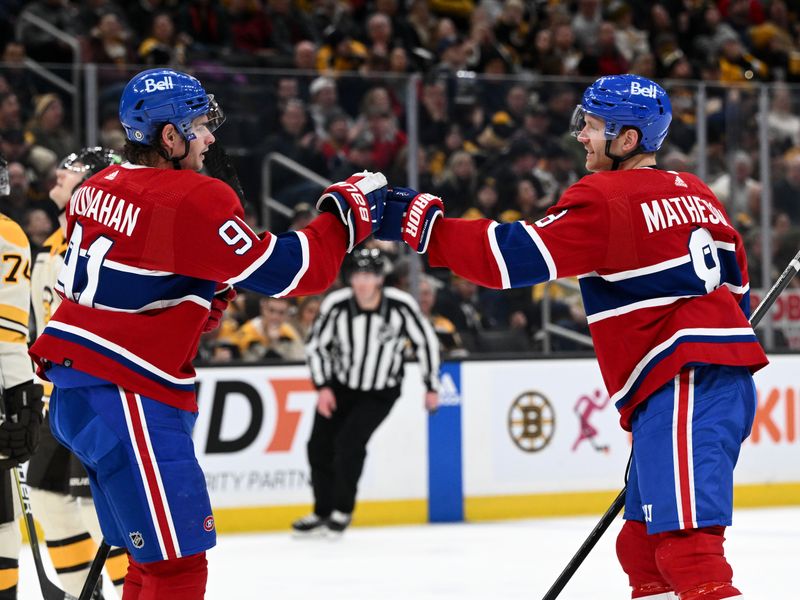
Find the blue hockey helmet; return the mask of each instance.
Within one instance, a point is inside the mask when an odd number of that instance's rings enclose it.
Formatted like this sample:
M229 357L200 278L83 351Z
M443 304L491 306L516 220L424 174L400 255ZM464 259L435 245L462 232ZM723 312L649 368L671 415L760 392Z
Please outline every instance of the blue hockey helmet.
M659 150L668 132L672 117L671 103L665 90L652 80L633 74L602 76L585 90L581 103L576 108L572 120L571 133L577 137L585 124L584 114L590 114L605 120L605 136L607 140L613 140L618 136L624 127L634 127L642 134L639 143L642 152L650 153Z
M192 121L199 116L207 114L209 119L206 126L212 132L224 122L224 114L212 95L207 94L201 83L193 76L172 69L158 68L140 72L130 80L123 91L119 108L120 120L125 130L127 138L133 142L146 145L153 143L162 125L170 122L188 142L196 138L192 128Z

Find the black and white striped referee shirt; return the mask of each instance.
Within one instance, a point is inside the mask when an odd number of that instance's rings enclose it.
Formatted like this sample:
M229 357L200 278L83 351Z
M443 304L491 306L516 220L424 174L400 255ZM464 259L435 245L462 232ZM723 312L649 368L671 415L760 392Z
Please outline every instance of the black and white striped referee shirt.
M392 287L383 287L381 303L376 310L365 311L358 307L351 288L347 287L329 294L323 302L307 343L306 352L314 384L320 388L336 382L351 389L366 391L389 389L401 385L409 341L416 354L427 391L439 391L439 344L435 333L412 296Z

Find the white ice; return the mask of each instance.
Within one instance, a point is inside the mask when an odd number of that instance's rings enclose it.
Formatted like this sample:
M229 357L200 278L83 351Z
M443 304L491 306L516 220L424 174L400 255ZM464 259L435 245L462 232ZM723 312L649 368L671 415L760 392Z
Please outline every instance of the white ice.
M339 540L292 539L288 532L251 535L221 535L218 547L209 552L209 580L206 598L213 600L540 600L597 521L596 517L446 525L352 528ZM727 555L734 568L734 582L744 593L745 600L791 600L797 597L797 555L800 544L800 508L736 510L733 528L728 529ZM624 600L630 597L626 580L615 558L614 544L620 520L605 535L561 594L558 600ZM31 554L26 547L21 558L19 600L40 599Z

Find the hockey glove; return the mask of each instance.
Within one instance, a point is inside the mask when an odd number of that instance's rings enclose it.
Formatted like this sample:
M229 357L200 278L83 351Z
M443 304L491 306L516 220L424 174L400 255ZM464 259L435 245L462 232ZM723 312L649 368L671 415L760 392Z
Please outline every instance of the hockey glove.
M334 183L326 189L318 201L316 207L319 211L332 213L344 224L348 234L348 241L347 252L351 252L354 247L375 231L381 222L387 191L387 182L384 174L365 171L353 175L343 182Z
M38 447L43 416L43 387L39 384L29 382L9 389L4 392L4 398L6 414L5 419L0 425L0 469L7 469L15 467L29 460Z
M386 205L381 226L374 234L377 239L397 241L404 241L418 253L426 253L432 230L437 219L444 216L444 206L441 198L427 193L421 193L409 188L392 188L387 195Z
M237 296L237 292L229 285L218 284L218 288L211 301L210 313L203 328L203 333L208 333L218 328L221 322L223 315L229 304Z

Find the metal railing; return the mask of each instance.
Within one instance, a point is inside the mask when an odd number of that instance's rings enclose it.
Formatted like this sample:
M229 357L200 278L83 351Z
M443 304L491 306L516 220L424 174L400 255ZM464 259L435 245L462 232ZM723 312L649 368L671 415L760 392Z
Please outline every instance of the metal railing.
M266 155L262 161L261 168L261 175L262 187L261 202L263 213L263 225L266 229L270 229L272 212L273 210L287 217L292 217L293 210L272 196L272 164L278 164L293 172L301 177L325 188L329 186L332 182L297 162L280 153L272 152Z
M760 114L758 119L759 129L759 152L762 158L760 161L760 180L761 186L760 217L762 224L769 224L772 220L772 194L771 179L772 175L770 161L762 159L770 155L770 143L768 134L769 130L768 117L770 104L769 99L769 90L766 86L762 86L759 91L758 104ZM755 284L760 284L764 289L769 289L770 284L768 280L771 270L772 242L769 235L762 235L761 246L762 255L761 259L762 281ZM767 318L762 324L765 344L768 348L774 347L774 325L772 319Z
M767 115L771 110L774 84L751 83L739 85L699 81L665 81L668 92L682 90L685 108L683 115L692 133L691 150L683 149L691 169L702 178L712 177L720 172L719 146L721 141L728 159L723 169L732 172L731 158L736 148L749 151L761 169L757 176L762 185L761 209L757 219L761 233L759 262L761 275L751 284L755 287L768 287L774 266L770 263L776 243L771 234L772 156L777 152L771 145ZM17 22L17 35L21 36L26 27L35 27L67 45L73 52L71 65L60 66L71 71L59 74L59 65L44 65L28 58L22 66L72 97L73 133L76 139L93 144L97 143L100 111L98 70L103 66L81 64L79 39L59 30L39 17L23 12ZM230 152L261 171L254 173L259 189L262 226L274 228L276 217L291 218L292 208L277 199L275 172L277 166L304 180L324 188L331 183L328 179L284 155L275 152L261 156L254 145L245 145ZM405 120L401 125L407 134L406 184L415 188L428 165L421 163L417 152L425 144L420 140L427 132L419 130L424 88L419 74L411 74L392 88L404 108ZM537 76L517 77L501 78L525 86L531 103L545 103L549 93L580 87L583 83L573 79ZM229 68L208 82L209 88L224 87L236 74L257 89L269 90L279 79L296 76L283 71ZM552 303L546 293L541 306L544 327L536 336L546 351L552 351L554 335L586 347L591 347L590 337L552 323ZM347 98L352 110L367 88L363 76L340 74L336 80L340 98ZM417 254L411 254L411 288L415 291L419 266ZM763 323L767 347L772 347L773 339L771 319ZM476 76L476 86L494 86L499 79ZM757 136L732 132L744 126L757 130ZM800 86L791 86L794 103L800 105ZM459 83L459 75L442 77L450 83ZM143 68L131 65L131 75ZM570 287L570 283L560 281L559 285ZM382 78L375 85L387 85Z
M15 30L16 39L23 39L22 35L26 27L33 26L43 31L71 48L72 52L72 82L61 77L38 62L28 57L24 58L24 65L34 73L72 96L72 125L77 139L83 130L82 125L81 92L79 83L81 75L81 51L80 40L75 36L66 33L45 20L24 10L18 17Z
M535 334L534 339L542 342L542 351L546 354L552 353L552 336L564 338L586 347L594 349L593 342L591 337L576 331L567 328L552 322L552 300L550 292L552 286L559 286L567 289L573 292L580 292L579 284L569 279L562 279L545 283L544 293L540 304L542 315L541 319L542 327L540 331Z

